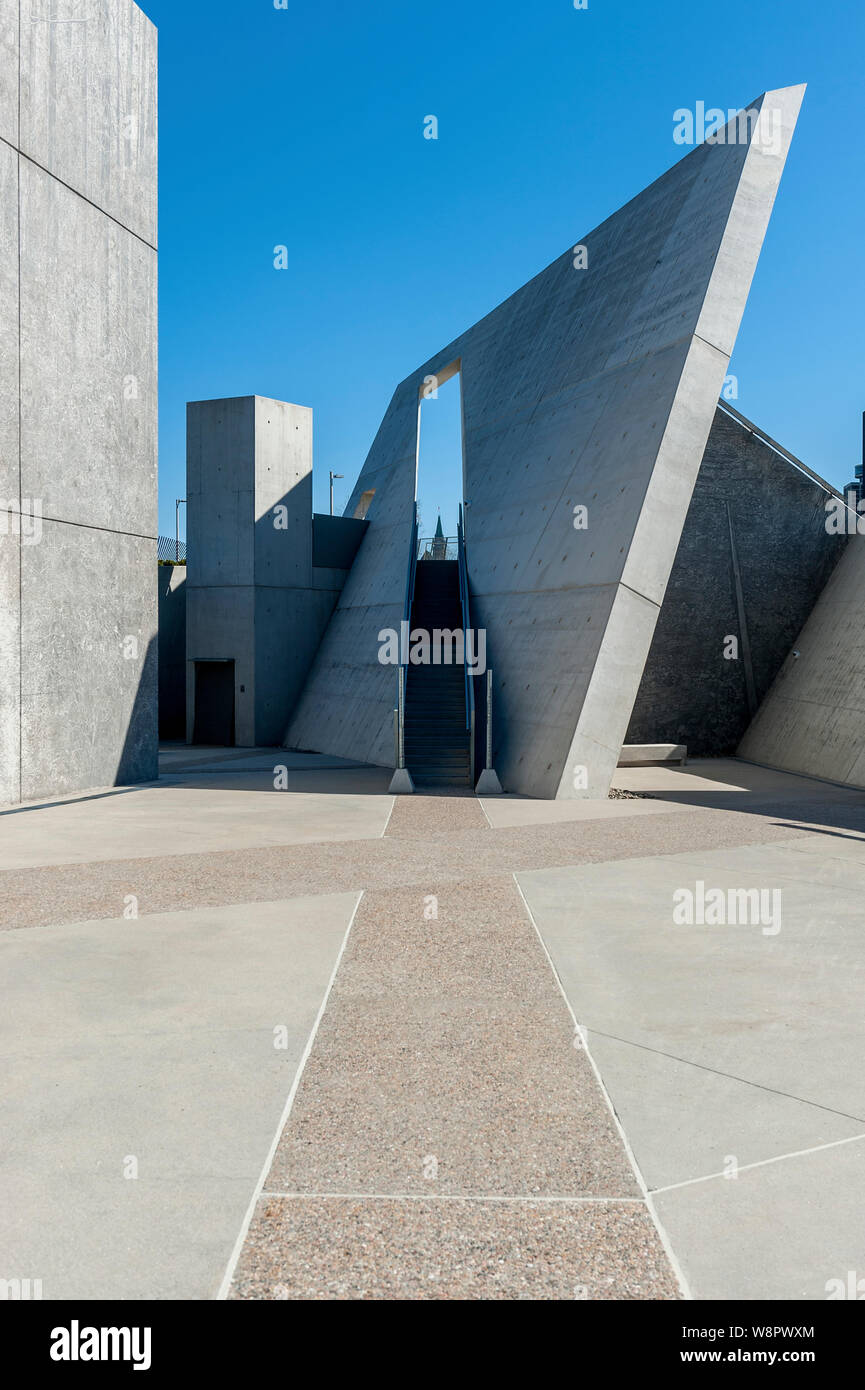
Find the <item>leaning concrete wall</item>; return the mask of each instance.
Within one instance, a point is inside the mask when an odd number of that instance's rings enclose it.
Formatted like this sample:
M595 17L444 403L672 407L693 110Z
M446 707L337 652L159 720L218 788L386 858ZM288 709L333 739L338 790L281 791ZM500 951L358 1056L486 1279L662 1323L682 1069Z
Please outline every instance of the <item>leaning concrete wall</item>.
M739 757L785 770L865 788L865 622L862 615L865 592L865 536L850 537L843 555L781 669L775 683L740 745Z
M759 703L766 694L843 551L845 539L827 533L825 503L836 491L803 473L744 424L719 408L716 412L627 733L626 744L685 742L692 756L726 756L734 754Z
M73 22L49 22L15 0L0 0L0 498L20 514L0 533L0 800L25 799L153 777L157 767L156 595L153 583L157 535L156 31L131 0L93 0Z
M495 762L506 789L547 797L605 795L618 759L800 104L802 88L770 92L752 105L761 112L747 143L714 143L699 147L578 244L586 248L586 269L571 250L401 383L391 402L346 510L352 515L363 494L375 490L367 515L370 525L288 732L287 742L392 766L395 669L378 663L379 630L398 627L402 614L416 469L419 396L426 380L461 371L468 551L475 624L485 627L495 675ZM588 529L574 530L574 508L588 507Z

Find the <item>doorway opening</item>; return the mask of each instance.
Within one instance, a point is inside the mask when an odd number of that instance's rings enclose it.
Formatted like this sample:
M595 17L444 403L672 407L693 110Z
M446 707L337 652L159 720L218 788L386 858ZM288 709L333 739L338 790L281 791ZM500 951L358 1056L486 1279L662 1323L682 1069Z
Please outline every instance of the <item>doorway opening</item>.
M235 660L196 660L194 664L194 707L193 744L234 747L235 741Z
M452 558L456 558L456 545L458 510L464 494L463 437L463 418L460 361L455 361L435 375L426 378L420 387L416 484L418 514L419 556L436 544L436 558L445 558L444 554L439 554L443 541L453 552Z

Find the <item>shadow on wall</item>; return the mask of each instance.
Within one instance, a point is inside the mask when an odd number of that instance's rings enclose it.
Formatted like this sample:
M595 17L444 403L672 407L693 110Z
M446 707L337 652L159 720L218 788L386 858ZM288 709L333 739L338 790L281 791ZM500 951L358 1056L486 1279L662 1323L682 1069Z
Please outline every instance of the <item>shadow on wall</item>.
M255 522L254 631L255 745L276 746L282 741L350 569L369 523L361 517L343 517L312 514L311 474Z
M159 564L157 568L158 614L158 681L159 737L160 741L186 741L186 565Z
M189 567L185 582L169 569L160 571L160 737L200 742L198 722L207 723L206 743L244 747L279 746L368 523L360 518L313 515L311 472L303 476L250 524L248 494L240 488L227 494L221 515L210 522L191 506L189 521ZM196 679L213 664L232 664L233 688L226 691L218 681L208 690ZM208 714L227 718L232 737L214 737Z
M626 736L625 743L686 743L692 757L732 757L844 551L846 540L827 531L826 502L834 493L802 472L742 424L718 408L707 443Z
M149 640L114 780L115 787L158 780L158 720L157 711L158 689L158 639L154 637Z

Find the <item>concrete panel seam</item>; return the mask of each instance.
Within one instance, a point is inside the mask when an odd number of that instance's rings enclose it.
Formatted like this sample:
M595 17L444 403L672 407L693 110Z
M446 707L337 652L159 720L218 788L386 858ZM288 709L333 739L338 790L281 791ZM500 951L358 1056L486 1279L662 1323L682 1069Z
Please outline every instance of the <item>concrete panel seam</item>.
M216 1298L217 1302L227 1300L235 1272L252 1220L258 1202L263 1192L283 1132L288 1122L306 1065L308 1061L340 967L364 893L362 889L358 895L316 1018L309 1036L269 1150L265 1157L259 1178L250 1200L245 1216Z
M107 532L112 535L127 536L138 539L158 541L158 533L139 533L116 527L108 527L90 523L77 521L62 517L55 517L44 514L42 520L57 524L78 527L85 530Z
M580 1024L543 936L519 880L518 874L514 872L512 877L524 907L570 1017L577 1037L581 1040L583 1051L590 1065L621 1141L638 1186L643 1195L645 1204L684 1298L690 1301L693 1297L685 1275L657 1211L635 1155L588 1043L586 1031Z
M0 143L5 145L16 153L20 159L25 160L68 191L126 232L136 240L158 254L158 246L152 243L89 198L78 189L68 183L11 142L0 136Z

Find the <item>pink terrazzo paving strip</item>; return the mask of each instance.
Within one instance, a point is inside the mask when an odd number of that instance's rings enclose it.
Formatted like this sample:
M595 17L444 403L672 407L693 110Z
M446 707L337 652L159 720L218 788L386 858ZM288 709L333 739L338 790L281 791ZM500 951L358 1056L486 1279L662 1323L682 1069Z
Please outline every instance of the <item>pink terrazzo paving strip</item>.
M582 1047L575 1044L573 1023L515 885L509 877L486 877L469 884L432 880L397 889L368 891L362 902L235 1273L231 1296L254 1298L677 1298L677 1285L611 1113ZM431 801L405 815L420 829L425 814L439 818Z

